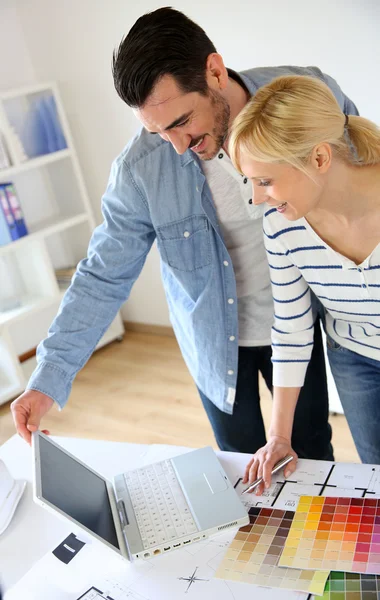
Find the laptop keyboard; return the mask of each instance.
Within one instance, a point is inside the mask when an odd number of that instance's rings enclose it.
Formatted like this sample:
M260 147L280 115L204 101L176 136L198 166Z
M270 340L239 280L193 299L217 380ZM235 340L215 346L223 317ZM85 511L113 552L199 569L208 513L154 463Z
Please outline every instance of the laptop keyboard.
M198 531L198 527L193 519L190 509L170 460L167 460L125 473L124 477L128 488L143 543L144 549L165 543Z

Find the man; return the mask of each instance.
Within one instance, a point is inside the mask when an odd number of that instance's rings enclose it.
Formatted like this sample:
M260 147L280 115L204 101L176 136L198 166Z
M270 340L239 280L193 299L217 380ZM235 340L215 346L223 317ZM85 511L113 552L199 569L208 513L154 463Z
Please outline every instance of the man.
M144 127L114 162L103 202L104 223L94 231L86 259L79 264L72 286L66 294L59 314L51 326L48 338L38 347L38 365L29 382L27 391L11 405L18 432L30 443L30 432L37 429L43 416L55 402L62 408L66 403L74 377L87 360L139 275L152 242L157 239L171 319L183 356L194 379L221 449L251 453L266 443L257 382L260 371L270 389L272 376L270 339L273 311L269 276L262 237L261 210L253 206L249 182L234 170L227 154L228 129L234 118L259 87L279 75L287 73L310 74L324 79L335 93L345 113L357 113L355 106L341 91L336 82L315 68L280 67L254 69L240 75L225 68L222 58L201 28L181 13L169 8L163 8L139 18L114 55L113 75L117 93L132 108ZM292 446L300 457L332 459L331 429L328 423L328 398L320 329L318 325L312 358L296 412Z

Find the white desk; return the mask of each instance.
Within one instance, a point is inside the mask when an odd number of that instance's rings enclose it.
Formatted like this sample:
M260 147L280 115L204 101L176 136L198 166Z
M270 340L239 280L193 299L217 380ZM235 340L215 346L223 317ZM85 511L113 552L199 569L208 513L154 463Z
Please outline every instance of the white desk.
M43 589L47 572L53 572L57 562L50 551L64 540L71 532L78 533L69 522L59 519L33 502L31 485L32 473L31 450L17 435L0 448L0 455L15 478L28 480L28 485L9 527L0 538L0 567L2 580L7 590L23 577L22 582L9 592L9 600L53 600L70 600L78 598L77 587L70 595L51 594L46 596ZM229 529L223 534L152 559L118 563L116 568L118 578L121 572L123 590L108 596L131 600L179 600L185 592L189 576L199 568L198 576L187 597L191 596L197 600L208 600L213 597L223 600L247 600L247 584L214 578L214 574L235 532ZM300 460L291 481L284 480L282 472L273 476L273 484L261 498L247 495L243 498L252 505L271 506L281 509L294 510L300 495L318 495L360 497L380 497L380 466L342 463L335 464L325 461ZM156 445L151 446L64 438L57 438L60 444L90 466L111 480L114 474L173 456L191 450L187 448ZM248 460L248 455L218 452L218 456L227 474L239 492L243 486L238 481ZM96 560L87 561L85 567L91 569L91 585L95 585L93 574L105 576L113 586L116 580L110 570L110 563L97 547L87 544L86 548ZM255 595L262 600L305 600L307 595L296 592L252 586L249 595ZM38 593L30 594L37 581L42 583ZM68 573L61 571L55 579L61 581ZM24 574L45 555L24 579ZM19 593L19 587L28 591Z
M34 503L32 496L32 449L16 434L0 448L0 458L4 461L14 478L27 480L27 486L18 506L12 522L0 538L0 572L3 585L7 590L16 583L37 561L57 543L61 542L73 529L72 525L56 517ZM61 445L111 481L114 474L152 462L173 456L191 450L183 447L156 445L144 445L64 438L56 438ZM243 456L219 452L218 455L225 468L227 463L232 467L240 456L240 463Z

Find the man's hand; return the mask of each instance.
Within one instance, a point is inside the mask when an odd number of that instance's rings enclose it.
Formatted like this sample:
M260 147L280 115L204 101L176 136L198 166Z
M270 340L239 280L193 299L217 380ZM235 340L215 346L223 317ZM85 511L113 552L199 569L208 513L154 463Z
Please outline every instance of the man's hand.
M38 430L41 419L52 406L55 402L50 397L40 392L33 390L28 390L11 403L11 410L16 429L20 436L30 445L31 443L31 433ZM42 430L46 435L50 433L46 430Z
M269 487L271 483L271 473L272 469L277 462L289 455L293 456L295 459L285 466L285 478L295 471L298 455L294 452L288 439L278 436L271 436L266 445L258 450L246 467L245 473L242 482L244 483L252 483L258 478L263 477L264 483L260 484L255 490L256 495L261 495L265 488Z

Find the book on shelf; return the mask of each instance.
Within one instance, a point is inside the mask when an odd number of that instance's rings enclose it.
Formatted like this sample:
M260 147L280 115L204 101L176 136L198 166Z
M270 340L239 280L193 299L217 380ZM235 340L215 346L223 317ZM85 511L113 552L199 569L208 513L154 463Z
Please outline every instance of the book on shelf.
M20 203L14 186L12 183L2 183L0 186L0 245L5 245L28 234Z
M4 184L6 194L8 199L8 203L14 219L16 226L18 237L22 237L28 234L27 228L25 222L24 216L22 210L18 196L16 192L15 187L12 183Z
M0 245L2 246L8 244L17 238L17 232L13 216L9 207L6 193L4 188L0 184Z

